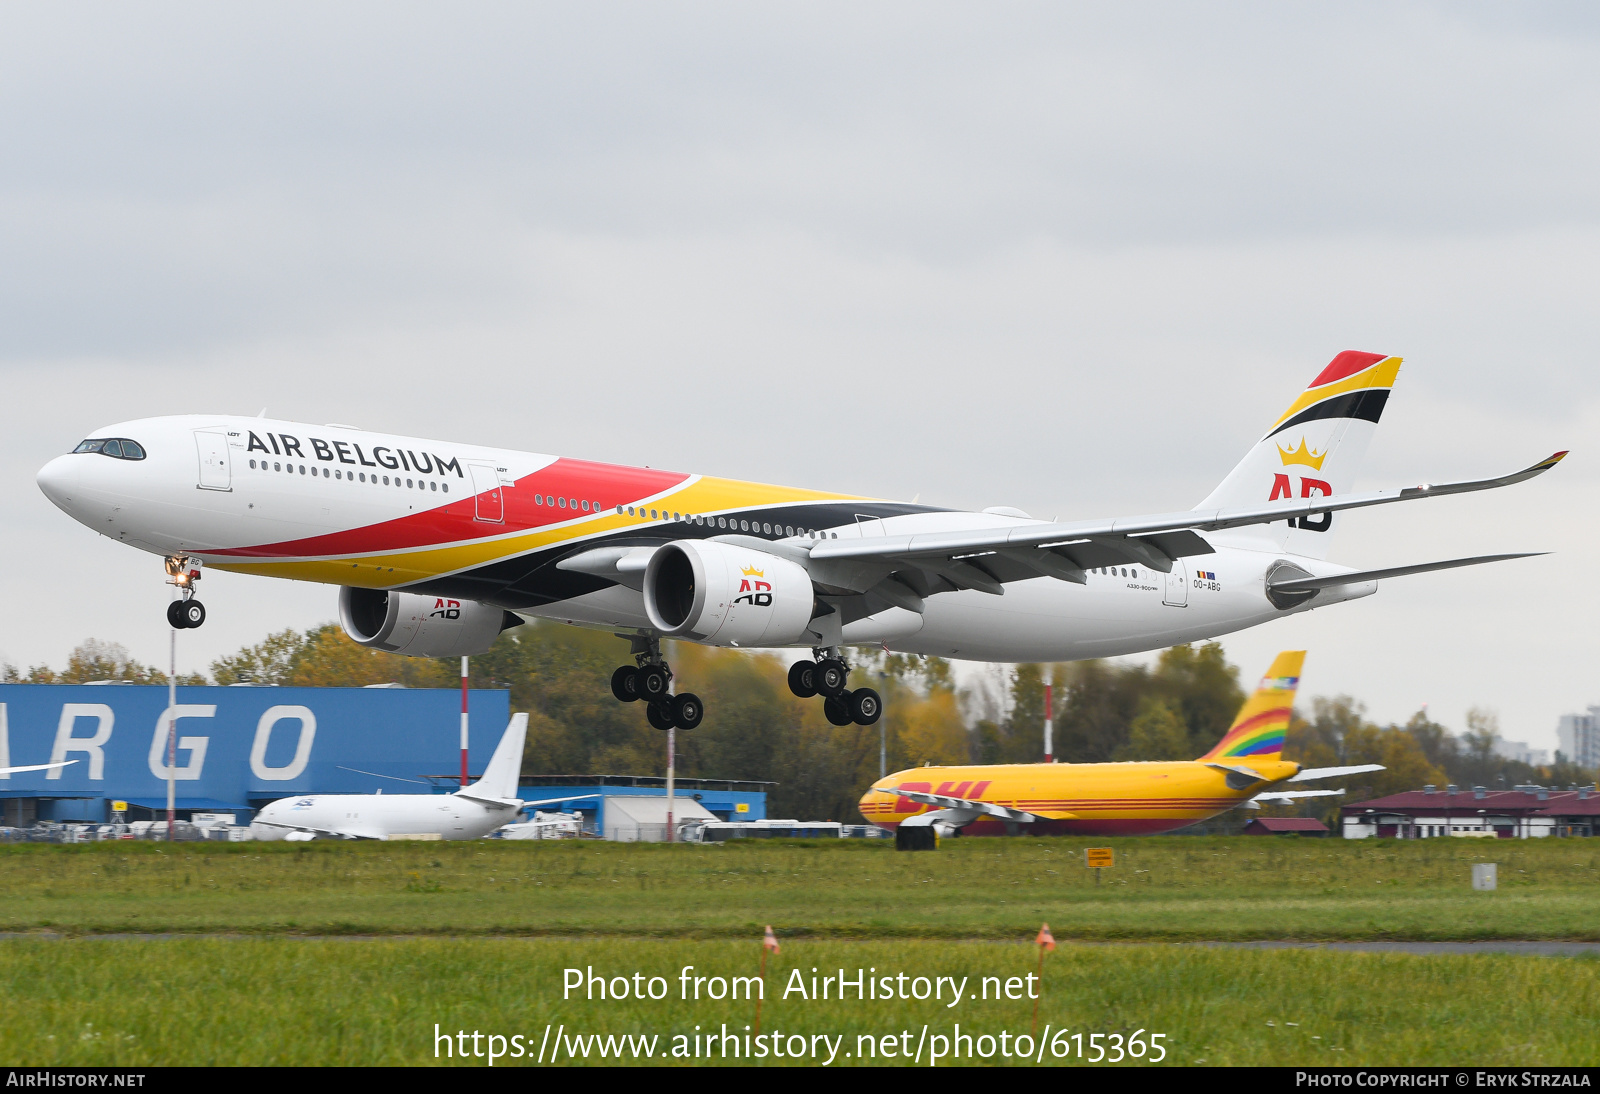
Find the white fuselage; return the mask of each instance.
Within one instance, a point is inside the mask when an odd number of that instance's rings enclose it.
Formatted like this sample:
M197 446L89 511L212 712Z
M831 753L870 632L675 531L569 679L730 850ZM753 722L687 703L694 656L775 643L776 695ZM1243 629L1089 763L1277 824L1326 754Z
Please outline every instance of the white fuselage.
M448 840L478 839L515 820L519 806L512 804L490 804L454 794L420 795L348 795L312 794L280 799L264 807L251 822L252 836L260 840L283 840L292 832L351 838L385 839L403 836L436 836Z
M552 456L256 418L178 415L116 424L91 436L136 438L146 456L136 461L85 453L59 456L38 473L40 486L58 507L107 537L158 555L190 555L215 568L367 588L395 588L470 597L520 614L611 630L650 629L640 590L620 582L582 589L544 580L561 576L537 557L582 546L671 540L677 515L768 517L774 543L1037 524L1021 517L944 510L675 473L562 460ZM1224 532L1207 534L1215 553L1177 560L1170 575L1137 565L1089 570L1086 585L1045 576L1006 584L1002 595L967 589L928 596L922 614L896 607L845 624L841 641L909 652L999 662L1070 660L1127 654L1215 637L1298 611L1371 594L1375 582L1326 589L1291 610L1275 608L1266 597L1266 573L1285 554L1264 539ZM359 821L389 828L414 822L387 819L411 800L429 803L417 819L452 808L444 798L382 795L348 808L340 798L318 797L305 809L370 812ZM1294 562L1316 577L1350 572L1346 567L1296 556ZM519 564L524 568L496 585L489 578Z

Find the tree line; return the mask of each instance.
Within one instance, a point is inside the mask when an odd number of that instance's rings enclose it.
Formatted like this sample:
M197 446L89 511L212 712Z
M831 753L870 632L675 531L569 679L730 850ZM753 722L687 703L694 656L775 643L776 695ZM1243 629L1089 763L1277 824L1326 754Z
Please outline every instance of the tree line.
M677 734L677 772L684 777L773 781L768 815L859 821L854 805L879 774L880 747L890 772L928 764L1036 762L1042 758L1045 686L1053 686L1052 728L1056 759L1062 762L1194 759L1209 750L1224 734L1247 695L1218 643L1172 647L1147 666L1105 660L1008 666L998 687L958 686L949 663L941 658L856 651L851 684L879 689L887 711L882 726L833 727L823 718L820 702L794 698L784 679L790 658L670 643L665 652L681 688L700 694L709 713L699 729ZM503 633L488 653L471 658L472 686L509 689L512 709L530 713L524 774L665 775L665 735L647 725L641 704L619 704L609 692L611 671L629 660L627 643L610 634L554 624L534 623ZM1596 774L1563 761L1538 769L1496 755L1498 728L1492 711L1473 710L1459 736L1421 712L1403 724L1375 725L1351 696L1313 697L1292 720L1284 755L1312 767L1381 763L1387 770L1341 781L1349 792L1342 799L1313 799L1292 811L1328 817L1340 804L1437 783L1501 788L1528 783L1563 785L1592 782ZM457 687L459 660L404 657L358 646L332 624L280 632L211 663L210 674L179 676L182 684L333 687L396 683L411 687ZM132 659L120 645L90 639L74 650L65 669L0 667L0 681L18 683L80 683L99 679L165 685L166 674Z

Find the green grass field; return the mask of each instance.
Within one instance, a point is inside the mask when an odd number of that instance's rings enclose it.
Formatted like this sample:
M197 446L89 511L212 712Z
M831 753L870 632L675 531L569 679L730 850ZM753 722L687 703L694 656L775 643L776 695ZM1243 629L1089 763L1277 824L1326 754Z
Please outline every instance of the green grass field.
M1083 865L1082 841L952 839L938 853L897 853L884 842L800 843L743 841L719 847L566 842L176 844L0 845L0 932L48 929L68 933L231 932L325 934L604 935L710 938L741 937L769 922L789 937L1015 939L1048 920L1061 937L1103 940L1268 939L1600 939L1600 844L1584 840L1391 842L1230 837L1098 841L1117 850L1117 865L1097 884ZM1501 890L1479 894L1469 888L1472 861L1499 862Z
M504 1067L533 1064L547 1024L586 1040L592 1034L655 1037L653 1061L663 1063L748 1063L747 1059L672 1058L674 1044L691 1051L695 1029L742 1033L755 1014L747 1001L676 1002L682 965L708 976L754 975L759 940L397 939L239 939L8 941L0 943L0 992L17 1002L0 1028L0 1058L15 1065L462 1064L434 1042L435 1023L447 1034L460 1031L522 1036L523 1057L499 1060ZM1167 1064L1593 1064L1600 1007L1600 961L1493 956L1413 956L1311 951L1238 951L1184 945L1064 945L1047 959L1038 1026L1080 1034L1083 1054L1093 1055L1089 1034L1163 1033ZM918 1045L924 1025L933 1036L1030 1033L1033 1004L1026 1000L892 1001L780 998L791 971L874 968L880 972L965 978L974 991L984 976L1023 976L1033 971L1037 952L1027 945L992 943L790 941L769 965L762 1028L790 1049L818 1034L836 1038L834 1065L907 1063L898 1050ZM662 976L670 1002L562 999L564 968ZM893 1059L860 1059L861 1036L874 1041L908 1030ZM1021 1064L974 1039L971 1051L990 1050L989 1064ZM590 1041L589 1065L616 1063ZM1070 1056L1046 1062L1081 1066L1075 1045ZM797 1062L766 1057L766 1066Z
M654 1062L708 1063L670 1055L699 1027L742 1034L755 1015L747 1000L677 1001L679 969L727 977L755 972L762 926L772 923L784 944L769 970L763 1027L816 1046L836 1037L834 1066L907 1061L855 1055L866 1042L907 1031L901 1048L949 1051L957 1022L967 1036L1030 1033L1031 1000L784 1000L791 970L868 969L926 977L1026 976L1038 958L1028 941L1046 920L1064 945L1048 959L1038 1023L1082 1038L1047 1043L1043 1062L1085 1065L1092 1035L1164 1034L1168 1064L1590 1064L1600 1053L1600 959L1497 955L1426 955L1222 949L1173 944L1200 940L1600 939L1600 841L1362 841L1235 838L1096 840L1117 850L1117 865L1097 882L1083 864L1083 840L949 840L938 853L901 854L882 843L746 842L714 847L568 842L2 845L0 856L0 991L16 1004L0 1028L0 1061L19 1064L462 1064L435 1054L434 1028L521 1037L524 1054L501 1065L533 1063L548 1023L564 1036L654 1036ZM563 968L592 966L608 975L663 976L668 1001L562 999ZM1500 863L1500 891L1472 892L1469 866L1478 860ZM589 1065L617 1062L589 1040Z

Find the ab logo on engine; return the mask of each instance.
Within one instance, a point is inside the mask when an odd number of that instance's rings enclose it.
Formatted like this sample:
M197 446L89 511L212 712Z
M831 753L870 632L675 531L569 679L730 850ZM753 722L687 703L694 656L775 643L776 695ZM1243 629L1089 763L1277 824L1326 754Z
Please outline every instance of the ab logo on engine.
M429 613L429 618L442 618L452 620L460 619L460 601L438 598L433 611Z
M733 603L746 603L756 606L771 606L773 601L770 584L764 580L764 571L753 567L741 567L742 577L738 592L741 594L734 599Z

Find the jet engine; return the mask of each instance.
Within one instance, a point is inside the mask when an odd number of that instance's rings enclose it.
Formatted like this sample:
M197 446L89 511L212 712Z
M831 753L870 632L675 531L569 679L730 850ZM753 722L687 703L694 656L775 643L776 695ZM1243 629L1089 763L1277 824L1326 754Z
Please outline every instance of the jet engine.
M660 547L653 553L645 572L643 592L646 610L652 625L665 634L721 646L759 647L788 645L804 640L815 602L809 573L797 563L754 549L707 541L679 540Z
M486 652L501 632L524 622L519 617L502 609L474 601L395 591L345 587L339 594L339 619L346 634L361 646L409 656L440 657L473 655Z

